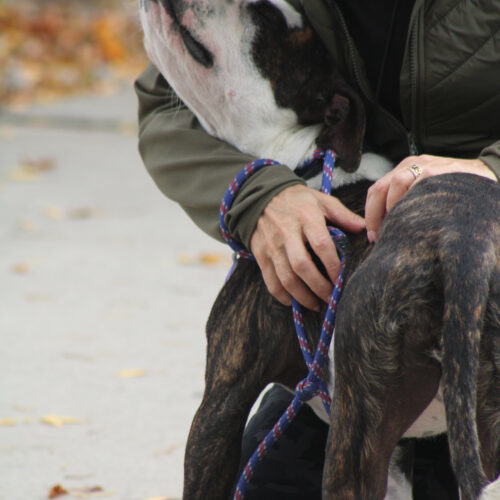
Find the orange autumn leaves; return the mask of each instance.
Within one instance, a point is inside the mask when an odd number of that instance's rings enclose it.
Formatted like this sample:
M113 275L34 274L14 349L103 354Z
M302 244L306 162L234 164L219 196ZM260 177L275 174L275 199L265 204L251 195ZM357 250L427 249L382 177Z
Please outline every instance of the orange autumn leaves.
M142 48L142 35L136 15L134 3L118 2L99 2L94 0L89 2L60 1L44 2L29 1L19 2L0 2L0 105L24 106L31 103L83 92L110 92L124 82L130 83L147 61Z

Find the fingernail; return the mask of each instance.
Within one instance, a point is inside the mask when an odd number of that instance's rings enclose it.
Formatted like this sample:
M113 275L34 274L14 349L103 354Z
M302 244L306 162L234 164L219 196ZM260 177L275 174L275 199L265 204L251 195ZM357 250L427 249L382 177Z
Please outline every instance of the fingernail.
M368 231L367 233L367 237L370 243L372 243L376 242L377 236L375 232L373 231Z

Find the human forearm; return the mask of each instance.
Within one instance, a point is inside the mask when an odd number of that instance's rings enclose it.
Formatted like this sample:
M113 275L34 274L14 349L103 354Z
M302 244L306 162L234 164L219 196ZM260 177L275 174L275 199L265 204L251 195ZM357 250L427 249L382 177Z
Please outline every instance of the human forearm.
M139 100L139 147L145 166L159 188L167 197L179 203L198 226L214 238L221 239L218 222L219 205L225 190L240 169L255 158L242 153L235 148L207 134L190 111L178 101L173 92L154 66L150 65L137 81L135 87ZM260 171L250 178L240 192L227 218L227 223L233 237L249 247L251 236L260 214L270 199L286 187L304 182L285 166L276 166Z

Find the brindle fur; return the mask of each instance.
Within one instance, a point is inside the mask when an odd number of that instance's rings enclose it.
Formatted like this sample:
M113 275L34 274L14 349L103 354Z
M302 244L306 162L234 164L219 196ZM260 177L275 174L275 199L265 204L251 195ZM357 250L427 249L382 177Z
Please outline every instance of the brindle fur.
M369 256L358 268L347 285L339 307L335 343L335 369L336 379L323 488L325 498L384 498L387 464L395 444L433 398L442 379L452 464L461 489L462 499L474 499L489 480L495 479L499 468L500 410L500 266L500 190L499 185L475 176L456 174L425 180L411 190L386 219L378 242Z
M324 473L323 497L330 499L381 499L385 496L389 459L397 442L433 398L442 378L449 430L450 451L463 499L475 499L483 486L496 477L499 469L500 407L500 224L500 186L477 176L454 174L423 180L403 198L386 219L377 245L369 246L363 234L349 235L345 290L339 305L335 338L335 389ZM268 295L256 263L239 260L236 270L215 301L207 326L208 341L206 383L203 400L193 422L186 451L184 499L227 499L236 478L242 433L250 407L262 389L272 381L292 388L306 373L295 336L291 312ZM367 185L346 186L334 194L360 214ZM316 343L322 316L308 311L306 318L307 330Z

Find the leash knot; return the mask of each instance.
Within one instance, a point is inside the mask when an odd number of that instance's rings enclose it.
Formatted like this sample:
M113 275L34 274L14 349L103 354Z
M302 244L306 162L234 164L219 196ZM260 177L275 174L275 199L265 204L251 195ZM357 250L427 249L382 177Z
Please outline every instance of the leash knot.
M321 392L321 386L319 380L312 380L308 377L297 384L295 391L295 396L303 403L307 402L316 396Z

